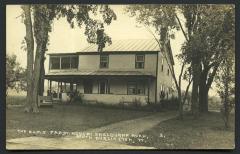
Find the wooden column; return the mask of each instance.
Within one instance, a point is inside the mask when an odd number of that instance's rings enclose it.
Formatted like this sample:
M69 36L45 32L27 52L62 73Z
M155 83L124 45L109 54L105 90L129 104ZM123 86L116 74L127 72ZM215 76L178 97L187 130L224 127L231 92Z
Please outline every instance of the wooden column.
M73 83L71 81L70 86L70 91L73 91Z
M62 93L62 82L60 82L60 90Z
M52 92L52 81L50 79L50 92Z
M149 100L150 88L150 81L151 81L149 77L148 79L148 102L149 104Z

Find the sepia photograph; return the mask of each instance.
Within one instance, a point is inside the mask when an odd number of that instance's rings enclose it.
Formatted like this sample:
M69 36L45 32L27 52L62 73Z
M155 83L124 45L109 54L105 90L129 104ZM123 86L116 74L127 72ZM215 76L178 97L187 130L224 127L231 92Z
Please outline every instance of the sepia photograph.
M69 4L28 4L16 5L8 4L6 8L6 150L69 150L142 149L168 150L183 149L229 149L235 149L235 4L229 4Z

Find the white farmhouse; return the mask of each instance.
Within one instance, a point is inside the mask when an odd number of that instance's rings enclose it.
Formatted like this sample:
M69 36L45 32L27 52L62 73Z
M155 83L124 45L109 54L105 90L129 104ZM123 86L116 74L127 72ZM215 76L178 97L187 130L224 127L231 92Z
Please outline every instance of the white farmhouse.
M160 51L157 42L153 39L146 40L144 39L139 40L131 39L125 40L113 40L111 45L104 48L102 52L97 52L98 45L91 45L79 52L71 53L54 53L48 54L49 58L49 69L45 77L50 82L54 81L58 83L58 88L57 93L65 93L69 91L77 91L83 95L84 100L95 101L111 104L116 104L122 101L130 102L137 98L143 105L149 103L159 102L161 98L161 94L166 99L172 97L172 77L165 59ZM170 45L167 52L168 60L172 66L174 62ZM70 88L65 88L68 84Z

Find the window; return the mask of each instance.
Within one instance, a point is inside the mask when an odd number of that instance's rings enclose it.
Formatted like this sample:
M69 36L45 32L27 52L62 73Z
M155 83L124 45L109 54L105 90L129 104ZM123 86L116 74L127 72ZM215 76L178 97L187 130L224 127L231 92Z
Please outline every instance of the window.
M61 69L70 69L70 57L62 57L61 60Z
M136 88L137 86L135 82L129 82L128 85L128 92L127 90L128 95L132 95L136 94Z
M78 57L76 56L60 56L58 57L50 57L50 69L74 69L78 68Z
M136 55L135 60L135 68L140 69L144 68L144 66L145 56L143 55Z
M137 82L139 83L134 82L130 82L128 83L128 87L127 91L128 95L141 95L145 94L145 84L144 86L143 82Z
M137 86L137 94L140 95L145 94L145 89L144 84L140 84L140 82Z
M60 69L60 57L50 57L50 69Z
M77 68L78 68L78 57L71 57L71 67L72 69Z
M110 92L110 87L107 80L102 80L104 81L100 81L99 84L99 93L102 94L106 94Z
M107 55L100 55L100 68L108 68L109 58L109 56Z

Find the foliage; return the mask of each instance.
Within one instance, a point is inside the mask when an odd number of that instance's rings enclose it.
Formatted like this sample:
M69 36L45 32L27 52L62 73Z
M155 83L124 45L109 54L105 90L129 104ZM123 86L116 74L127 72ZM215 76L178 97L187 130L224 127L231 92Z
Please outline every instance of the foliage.
M141 102L140 98L134 98L131 104L132 107L136 108L141 107Z
M33 112L38 112L37 105L37 99L40 87L43 83L39 82L41 78L44 74L44 69L41 69L44 64L44 55L47 50L47 46L49 43L49 34L52 30L52 24L54 21L54 19L58 19L62 17L66 18L68 23L70 24L71 28L75 28L76 23L81 29L84 24L85 28L85 34L89 43L97 43L97 37L96 33L99 25L107 24L108 26L112 20L116 20L116 14L106 5L63 5L50 4L46 5L23 5L22 7L25 15L22 16L29 21L25 23L26 29L27 49L28 53L34 53L31 43L36 42L36 53L34 61L34 70L28 69L28 74L32 74L29 72L33 72L33 81L28 81L28 89L31 88L32 94L28 93L27 95L29 99L27 106L32 106L25 111L30 111L33 106ZM107 43L105 42L111 43L111 38L104 33L103 35L103 39L100 43ZM97 14L102 15L102 20L98 20L94 18ZM33 30L34 38L29 36L30 32L32 32L32 28ZM28 60L33 58L28 55ZM31 21L31 16L33 16L33 21ZM31 7L31 11L30 13L29 7ZM29 66L33 64L29 64Z
M235 101L235 69L234 65L235 63L234 52L232 51L228 51L223 62L220 67L216 80L218 91L218 93L221 99L222 105L221 111L225 125L226 128L229 128L229 117L231 112L234 107Z
M17 62L16 57L16 55L8 55L7 53L6 58L6 93L7 95L7 91L10 87L10 89L16 89L17 91L22 90L26 90L26 70L20 66L19 62Z
M177 21L175 17L176 15L176 5L148 4L144 5L130 5L125 9L132 17L136 17L136 21L141 24L143 24L150 27L154 27L157 34L159 34L161 38L169 37L174 38L174 29L177 30L181 29L180 28ZM163 36L162 28L166 28L167 32L167 36Z
M186 64L183 59L183 62L181 68L181 72L177 80L173 66L172 63L168 60L167 56L171 56L169 53L171 49L170 39L174 39L175 38L174 34L176 30L180 30L180 28L185 35L185 32L178 16L179 11L179 7L176 5L159 5L153 4L151 5L131 5L126 8L126 11L130 13L131 16L135 16L138 23L145 25L145 27L153 27L158 35L156 38L155 34L148 29L151 33L157 42L159 46L159 49L161 52L166 61L172 77L176 88L177 89L178 97L180 103L179 108L179 114L182 118L183 106L185 98L186 95L185 95L182 100L181 89L181 82L183 74L185 74L185 78L187 79L186 75L191 74L189 73L183 73L187 70L184 69ZM186 93L187 94L192 81L191 77L190 75L188 85L186 89ZM178 54L178 58L182 57Z
M182 46L182 57L185 57L186 62L190 64L195 64L195 62L198 62L198 70L197 68L199 79L196 81L199 87L199 93L198 95L200 111L208 111L208 92L211 86L219 66L225 56L225 52L230 48L234 47L235 31L235 21L234 6L230 5L196 5L198 6L190 5L184 5L182 10L184 15L186 19L186 26L188 30L188 35L191 34L188 41ZM194 24L190 11L191 9L194 15L195 14L196 21ZM197 71L195 67L192 71Z
M73 102L74 102L78 103L83 104L84 95L78 92L78 93L75 94L73 98Z

